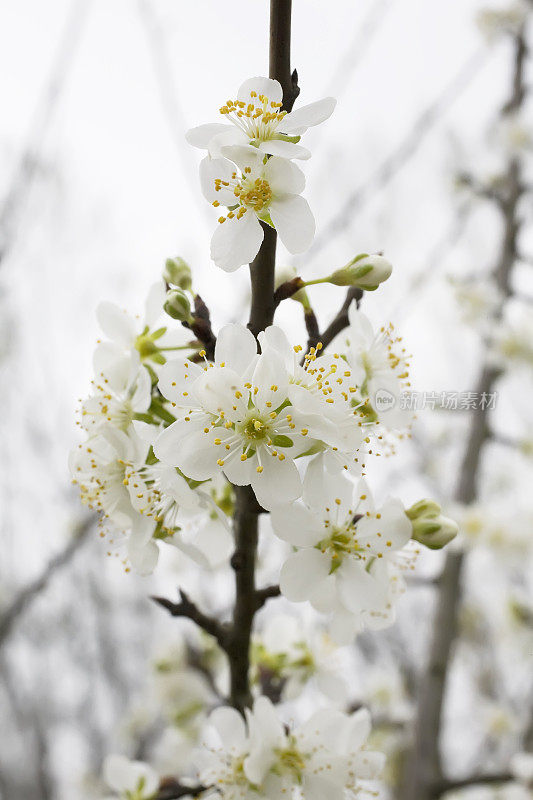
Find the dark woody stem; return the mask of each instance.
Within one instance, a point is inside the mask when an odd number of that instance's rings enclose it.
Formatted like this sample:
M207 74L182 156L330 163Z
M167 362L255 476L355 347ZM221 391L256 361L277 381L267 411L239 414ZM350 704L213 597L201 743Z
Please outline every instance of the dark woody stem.
M236 507L234 517L235 550L231 562L235 575L235 601L231 631L227 645L231 679L230 700L233 706L241 711L252 703L249 679L249 661L250 641L254 617L258 607L258 598L255 581L259 515L261 511L251 487L236 487ZM272 323L275 309L274 288L275 257L277 237L276 230L262 222L264 237L260 250L250 266L251 290L251 306L248 327L256 337L263 330ZM297 75L290 72L291 0L270 0L270 43L269 76L279 81L283 89L283 110L290 111L299 91L297 85Z

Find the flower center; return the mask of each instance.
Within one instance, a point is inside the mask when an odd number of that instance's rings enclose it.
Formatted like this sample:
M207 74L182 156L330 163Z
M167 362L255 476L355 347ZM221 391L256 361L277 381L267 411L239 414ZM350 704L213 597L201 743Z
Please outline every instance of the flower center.
M276 753L278 759L272 771L282 775L287 773L294 776L295 780L300 784L302 780L302 774L305 768L306 764L305 754L302 754L298 749L295 742L291 736L289 739L289 747L277 750Z
M247 103L241 100L228 100L225 105L220 108L220 113L225 116L235 125L246 133L252 139L265 141L273 137L280 121L284 118L287 112L280 110L282 104L271 100L267 96L262 94L258 96L257 92L252 90L250 94L250 102Z
M234 191L239 200L242 205L253 210L257 213L262 212L270 203L272 199L272 191L268 181L259 177L254 180L246 179L236 186Z
M255 441L259 441L265 439L268 433L268 426L264 421L257 417L253 417L245 423L243 430L244 435L249 439Z

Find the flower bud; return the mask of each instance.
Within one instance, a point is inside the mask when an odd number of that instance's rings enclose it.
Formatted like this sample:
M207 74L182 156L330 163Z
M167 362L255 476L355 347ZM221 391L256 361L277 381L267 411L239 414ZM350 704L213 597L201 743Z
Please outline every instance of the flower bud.
M379 284L385 281L390 277L392 270L392 265L387 259L380 255L376 254L371 255L363 254L359 254L346 265L332 274L329 279L330 283L340 286L353 286L368 291L372 291L376 290Z
M184 290L190 290L192 285L191 270L188 264L180 257L176 257L167 259L163 271L163 279L169 284L180 288Z
M180 289L172 289L167 292L164 308L165 312L174 319L184 322L190 323L192 320L191 309L189 300L186 294Z
M425 499L416 503L405 512L412 524L412 538L430 549L436 550L442 548L455 538L458 532L458 525L452 520L442 515L439 504L431 500Z

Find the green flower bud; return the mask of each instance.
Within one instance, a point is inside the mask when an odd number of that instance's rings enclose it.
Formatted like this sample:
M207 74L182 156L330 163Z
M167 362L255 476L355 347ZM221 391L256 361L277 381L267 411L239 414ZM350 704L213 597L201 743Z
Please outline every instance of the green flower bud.
M180 289L172 289L167 292L164 308L165 312L174 319L184 322L191 323L192 321L191 309L189 300L186 294Z
M368 291L372 291L376 290L379 284L387 280L390 276L392 272L392 265L387 259L380 255L376 254L371 255L365 254L359 254L346 265L342 268L334 272L329 278L329 282L335 285L342 286L353 286Z
M405 512L412 524L412 538L430 549L436 550L442 548L455 538L458 532L458 525L452 520L442 515L440 505L434 501L425 499L416 503Z
M192 285L191 270L188 264L180 257L176 257L167 259L163 271L163 279L169 284L185 290L190 290Z

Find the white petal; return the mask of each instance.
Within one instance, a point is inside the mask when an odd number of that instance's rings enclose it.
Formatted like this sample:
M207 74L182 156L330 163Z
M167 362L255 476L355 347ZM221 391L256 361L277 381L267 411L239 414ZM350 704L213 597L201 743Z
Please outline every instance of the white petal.
M111 302L103 301L98 306L96 312L98 322L104 334L112 341L124 348L129 348L132 346L137 333L134 320L124 311Z
M159 280L150 287L145 303L145 314L144 321L145 325L152 327L163 313L163 306L165 301L166 291L164 280Z
M259 251L264 235L262 228L255 214L251 211L247 211L241 218L226 219L224 223L219 223L211 241L211 257L217 266L228 272L233 272L244 264L251 263Z
M336 101L333 97L328 97L323 99L301 107L289 113L282 121L279 127L280 132L296 134L302 133L308 128L319 124L329 118L333 112L336 105Z
M264 168L264 175L270 186L275 197L287 194L299 194L305 189L305 176L301 169L296 165L284 158L272 157L268 161Z
M360 708L350 716L348 729L346 735L345 747L347 752L352 752L360 749L367 740L371 731L371 719L368 709L364 708Z
M275 534L280 538L295 546L309 547L318 543L325 535L324 529L313 513L299 502L291 505L274 508L271 513L270 518Z
M151 574L157 564L159 554L159 550L156 542L151 541L144 546L139 548L135 547L128 547L128 558L134 571L143 576L147 576Z
M216 189L215 180L220 179L228 183L232 181L232 175L235 171L233 164L225 158L212 159L208 156L200 162L199 173L202 192L207 201L211 203L216 201L223 205L234 205L236 200L235 196L232 189L227 187L222 186L218 191Z
M258 151L258 149L248 144L243 145L235 145L223 147L221 152L224 157L234 163L243 172L248 168L252 171L248 173L248 178L251 179L263 173L264 167L264 155Z
M254 403L256 407L263 410L276 409L286 400L288 388L288 375L283 361L275 351L269 350L259 356L253 373L252 382L254 389ZM272 406L266 406L269 402Z
M278 81L270 78L258 76L248 79L240 86L237 97L239 101L245 102L247 104L251 102L257 105L260 104L258 99L260 95L264 95L272 102L278 103L282 102L283 96L282 87ZM251 97L252 92L256 93L257 97Z
M135 390L131 399L131 405L134 411L138 413L143 413L147 411L151 403L151 395L152 385L150 373L148 371L145 367L141 367L138 374L136 384Z
M159 379L158 387L164 397L180 406L189 407L191 402L192 383L203 374L203 369L190 360L177 359L168 362L161 367Z
M244 721L241 715L234 709L227 707L219 707L212 712L209 718L209 723L215 727L225 748L233 749L235 753L240 753L245 746L246 738L246 731Z
M371 345L374 339L374 333L371 322L365 314L357 308L357 304L355 300L350 306L348 312L350 326L348 331L348 335L351 343L367 349L366 348Z
M313 215L307 202L304 198L298 195L289 195L285 198L273 200L269 208L271 217L282 242L289 251L294 254L303 252L309 248L313 240L315 232L315 223Z
M229 130L234 129L232 125L217 123L208 123L193 128L187 131L185 137L188 143L201 149L208 149L211 141L217 135Z
M273 325L268 327L258 335L262 353L270 349L274 350L283 360L286 369L290 372L294 371L297 360L295 356L294 350L285 332L279 326Z
M321 613L327 614L331 613L339 607L339 603L335 575L331 574L314 589L309 599L314 609Z
M306 548L291 555L284 564L280 573L280 587L283 595L288 599L294 602L301 602L308 599L319 583L327 579L330 567L330 559L318 549L312 548Z
M301 495L301 480L297 469L293 461L288 458L282 461L267 452L260 460L264 471L252 473L252 479L251 484L259 504L269 511L277 505L290 502Z
M350 558L346 558L336 573L339 597L347 610L355 614L370 610L380 611L386 604L386 587L378 581L364 569L364 562L360 564Z
M122 755L110 755L105 759L103 767L103 777L105 782L110 788L114 789L118 792L122 792L129 784L131 772L130 767L131 761Z
M322 455L318 455L308 465L303 483L303 499L318 513L323 515L325 507L330 505L339 499L340 503L336 504L346 514L353 504L354 484L341 473L333 474L326 469Z
M311 156L310 151L298 144L282 139L270 139L260 143L258 148L261 152L286 159L295 159L308 160Z
M373 780L379 777L382 772L386 762L386 758L383 753L374 751L363 751L352 756L353 767L357 777L363 780Z
M241 377L245 374L250 365L257 357L257 344L255 338L249 329L242 325L234 324L227 324L219 331L215 351L215 360L217 364L225 363L226 366L232 369Z
M231 125L228 129L220 133L213 138L209 145L209 152L212 158L220 158L224 156L223 148L237 146L249 146L249 138L244 132L235 126Z

